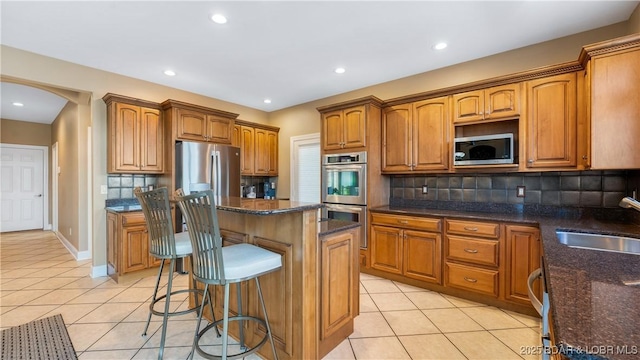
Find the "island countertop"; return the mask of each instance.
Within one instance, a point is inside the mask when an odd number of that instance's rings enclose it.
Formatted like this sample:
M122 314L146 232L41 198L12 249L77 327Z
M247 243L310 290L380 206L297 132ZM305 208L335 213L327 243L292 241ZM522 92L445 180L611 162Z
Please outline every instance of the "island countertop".
M269 215L317 209L325 206L320 203L313 203L274 199L255 199L235 197L219 197L215 198L217 210L221 210L258 215ZM123 199L113 204L107 204L106 210L115 213L121 212L142 211L137 199Z
M574 248L560 244L556 234L557 229L635 237L640 237L640 225L600 219L596 216L581 214L544 214L532 212L491 212L430 208L417 208L397 206L383 206L371 210L381 212L478 220L512 222L533 225L537 224L540 228L544 258L544 269L547 280L556 345L562 354L573 359L627 359L640 355L640 286L629 286L624 283L640 280L640 256L635 255Z

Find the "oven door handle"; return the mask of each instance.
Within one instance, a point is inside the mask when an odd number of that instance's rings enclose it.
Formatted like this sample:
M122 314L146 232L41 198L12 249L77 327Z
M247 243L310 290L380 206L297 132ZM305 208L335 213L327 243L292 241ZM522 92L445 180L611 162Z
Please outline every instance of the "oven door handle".
M353 207L341 205L337 205L325 204L325 206L328 210L345 211L350 211L360 213L362 213L364 209L361 207Z
M542 274L541 269L542 268L538 268L531 273L528 278L528 285L527 283L528 291L528 296L533 306L538 313L542 316L543 314L543 306L541 302L534 293L533 288L533 283L540 278Z
M354 170L359 171L363 169L364 169L364 164L356 164L352 165L324 165L323 167L327 170L341 170L339 171L348 170Z

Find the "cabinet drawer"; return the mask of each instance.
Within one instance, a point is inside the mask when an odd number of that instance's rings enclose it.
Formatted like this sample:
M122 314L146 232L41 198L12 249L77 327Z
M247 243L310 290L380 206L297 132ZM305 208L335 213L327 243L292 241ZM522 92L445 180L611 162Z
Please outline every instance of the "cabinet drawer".
M447 259L469 262L483 265L498 266L498 257L499 243L495 240L469 239L451 236L446 236L446 255Z
M125 227L137 225L146 224L144 216L144 215L141 210L140 212L135 212L127 213L122 215L122 225Z
M489 270L456 264L447 262L445 266L445 285L472 291L496 297L498 296L498 270Z
M500 236L499 224L496 223L468 221L453 220L445 219L446 227L446 232L452 234L466 235L468 236L492 238L496 239Z
M437 218L428 218L408 216L401 216L385 214L372 213L372 224L391 226L397 227L439 232L441 228L441 219Z

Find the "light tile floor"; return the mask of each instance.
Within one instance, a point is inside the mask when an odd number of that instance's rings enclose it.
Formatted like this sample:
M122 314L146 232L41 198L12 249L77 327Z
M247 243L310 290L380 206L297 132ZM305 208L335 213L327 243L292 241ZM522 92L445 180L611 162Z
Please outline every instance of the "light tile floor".
M161 318L154 316L146 337L141 336L148 313L148 302L152 294L155 278L151 276L124 284L118 284L106 277L90 278L91 260L76 261L54 234L43 230L0 234L0 328L6 328L58 313L62 314L80 360L97 359L156 359L158 353ZM519 354L522 346L536 346L539 341L539 319L511 312L364 274L361 274L361 313L355 320L354 333L324 358L326 359L536 359ZM185 359L189 353L196 319L194 314L169 319L164 359ZM175 274L174 289L187 287L188 276ZM187 302L185 295L173 300L173 308L186 308ZM220 340L214 338L206 344L211 351L219 350ZM247 359L259 359L253 355Z

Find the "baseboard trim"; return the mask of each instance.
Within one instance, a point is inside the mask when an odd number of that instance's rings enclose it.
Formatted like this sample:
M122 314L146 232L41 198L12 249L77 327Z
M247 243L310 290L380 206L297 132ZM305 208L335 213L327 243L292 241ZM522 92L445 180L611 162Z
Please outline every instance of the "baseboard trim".
M107 265L100 265L96 266L93 266L91 272L91 276L92 278L103 277L107 276Z
M79 251L65 238L63 234L58 231L53 232L55 233L56 237L60 240L63 245L71 254L77 261L91 259L91 253L88 251Z

